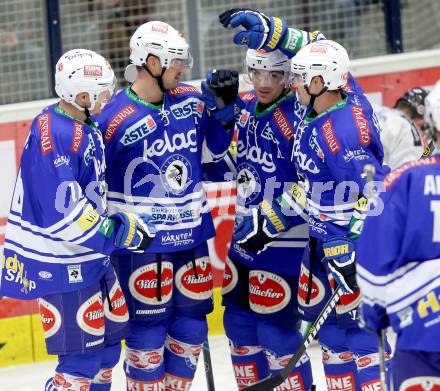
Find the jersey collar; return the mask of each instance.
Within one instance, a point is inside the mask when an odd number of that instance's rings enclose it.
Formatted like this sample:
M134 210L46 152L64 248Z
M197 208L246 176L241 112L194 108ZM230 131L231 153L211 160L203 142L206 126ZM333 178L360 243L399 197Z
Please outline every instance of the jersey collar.
M289 91L288 93L282 96L265 109L261 111L258 111L258 99L255 103L255 115L258 119L258 117L262 117L273 111L284 101L288 99L293 96L293 92Z
M162 103L158 105L153 104L144 99L140 97L132 90L131 86L130 86L125 89L125 93L128 98L134 101L139 104L143 105L155 110L159 110L161 109L163 105ZM166 94L164 94L164 98L162 99L165 99Z
M329 113L340 109L346 106L348 101L348 97L344 97L343 100L330 107L318 115L313 117L310 117L310 115L313 110L308 113L304 119L304 123L308 124L320 118L321 118Z

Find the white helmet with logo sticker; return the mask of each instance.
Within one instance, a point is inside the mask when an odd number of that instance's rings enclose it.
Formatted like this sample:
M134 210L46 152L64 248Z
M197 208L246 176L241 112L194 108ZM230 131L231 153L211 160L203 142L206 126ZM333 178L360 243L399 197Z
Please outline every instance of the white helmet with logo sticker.
M93 51L84 49L73 49L63 54L56 64L55 81L55 90L58 96L65 101L84 111L84 108L79 106L75 101L77 95L84 92L88 92L91 103L93 109L100 96L104 93L112 95L116 84L116 79L113 71L107 60L102 56Z
M347 82L350 62L349 57L345 48L337 42L329 40L319 40L303 47L292 59L292 73L295 75L301 75L305 86L309 87L312 80L315 76L321 76L327 89L331 91L343 88Z

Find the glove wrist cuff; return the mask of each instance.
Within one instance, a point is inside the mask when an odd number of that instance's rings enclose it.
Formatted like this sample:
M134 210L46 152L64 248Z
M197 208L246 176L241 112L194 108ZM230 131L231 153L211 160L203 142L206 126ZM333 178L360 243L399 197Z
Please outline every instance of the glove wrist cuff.
M286 230L287 228L283 221L282 221L278 215L274 210L271 205L267 200L263 200L260 204L261 209L264 215L275 229L277 232L281 232Z

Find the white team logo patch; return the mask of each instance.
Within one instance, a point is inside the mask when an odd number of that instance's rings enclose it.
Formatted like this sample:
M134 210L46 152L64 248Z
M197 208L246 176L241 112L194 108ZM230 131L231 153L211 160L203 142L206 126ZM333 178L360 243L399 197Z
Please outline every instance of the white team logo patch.
M126 301L120 286L116 280L109 292L109 295L112 307L112 309L110 312L109 304L107 299L105 299L104 306L104 312L106 317L110 320L114 322L123 323L129 320L129 316L128 309L126 303Z
M83 279L81 269L81 265L68 265L67 267L68 277L69 283L79 283L83 282Z
M176 284L177 289L185 296L195 300L206 300L212 296L213 284L213 277L211 265L208 256L203 256L205 257L198 258L194 261L197 274L195 272L193 262L189 262L179 268L175 276Z
M57 333L61 326L62 321L60 312L58 310L55 306L41 298L38 299L39 311L41 320L43 327L45 338L49 338Z
M161 177L163 186L170 192L173 194L180 194L189 186L192 181L188 180L191 176L191 165L187 158L181 155L173 155L167 159L161 168Z
M134 298L142 303L150 305L161 305L166 303L171 299L173 290L173 263L164 260L161 264L162 269L161 276L161 285L160 289L161 295L161 302L157 300L158 279L156 262L141 267L132 272L128 284L130 292Z
M260 270L251 270L249 273L249 303L250 307L254 312L262 314L274 313L279 311L286 307L289 303L291 298L291 290L287 282L282 278L276 274L271 272Z
M261 188L261 180L258 173L253 166L247 163L243 163L238 166L237 173L237 195L240 199L238 204L243 204L252 202L256 198L260 192Z
M101 292L98 292L83 303L78 310L76 315L76 319L77 323L82 330L92 335L97 336L104 336L105 326L104 311Z
M223 277L222 294L226 294L230 292L234 289L237 284L238 280L238 272L234 264L230 260L228 256L226 259L224 273Z

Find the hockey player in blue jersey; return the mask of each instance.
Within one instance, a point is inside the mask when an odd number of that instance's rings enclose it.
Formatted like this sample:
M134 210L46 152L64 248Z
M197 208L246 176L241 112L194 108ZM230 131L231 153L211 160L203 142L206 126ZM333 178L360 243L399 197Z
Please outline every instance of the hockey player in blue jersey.
M331 41L323 40L301 47L316 35L289 28L283 19L268 16L252 10L235 9L224 12L219 18L225 26L241 26L246 29L234 35L234 42L268 50L278 49L293 58L293 70L300 103L309 107L306 117L296 129L293 150L294 163L307 196L308 221L310 225L310 243L304 257L299 284L299 296L300 310L306 320L314 320L331 294L330 282L334 286L334 280L345 292L337 308L337 316L331 316L319 333L328 390L362 390L379 385L378 356L376 338L358 328L356 315L359 293L356 285L353 259L349 254L341 259L336 254L340 248L352 250L354 245L348 235L355 203L361 198L365 180L362 175L362 169L365 163L373 163L379 176L385 172L381 165L383 156L375 119L371 107L362 91L349 74L349 60L345 49ZM282 219L282 211L272 208L278 218ZM295 204L295 195L293 194L291 203Z
M110 390L112 371L120 357L120 341L127 333L128 308L108 255L120 248L142 250L148 247L154 234L146 216L138 217L129 213L121 213L107 217L104 149L101 134L90 122L90 112L97 113L114 92L115 76L108 62L95 52L76 48L64 54L56 64L55 89L61 100L43 110L33 121L22 155L6 230L4 252L1 262L0 277L0 294L25 300L37 298L49 354L57 354L59 360L54 378L47 381L46 390Z
M353 214L356 204L361 205L366 182L363 173L364 164L373 164L379 179L388 171L382 165L383 153L373 111L360 90L347 84L349 67L349 59L345 49L334 41L322 40L304 47L292 60L292 70L300 102L309 105L310 109L298 130L294 145L294 162L307 194L310 230L309 254L305 257L303 266L308 286L299 293L303 295L302 309L309 320L316 316L323 302L327 300L330 293L329 285L339 285L345 293L336 308L337 317L333 316L328 319L318 334L319 340L323 348L323 361L329 390L338 389L340 380L345 379L355 390L366 390L380 386L376 337L359 328L357 318L357 307L359 300L359 291L356 283L353 250L357 231ZM324 298L319 297L320 283L324 288ZM314 295L312 290L316 285L318 293Z
M362 294L361 315L366 328L376 333L390 326L398 334L392 364L392 389L402 391L440 390L440 342L438 337L440 332L439 318L440 270L440 155L434 156L407 163L388 174L384 179L385 191L376 197L375 203L383 206L383 212L376 216L367 216L362 233L356 244L356 264L357 278Z
M201 95L196 88L179 82L184 71L193 65L187 41L171 26L158 20L140 25L130 40L130 64L126 70L126 79L133 83L115 96L97 119L103 132L108 162L109 208L112 212L125 211L151 214L157 233L146 255L120 254L114 261L129 308L131 331L127 339L126 360L124 366L129 390L153 389L188 390L191 385L202 343L207 337L206 314L213 310L212 298L213 278L206 242L215 232L202 185L202 163L221 158L226 152L232 138L232 131L225 130L234 124L234 101L238 92L238 73L223 71L212 73L207 81L202 84L205 96Z
M240 389L279 372L296 349L302 338L299 329L300 320L296 295L302 255L308 239L307 216L303 213L293 218L282 234L273 239L272 235L277 234L283 223L279 221L271 221L265 226L243 224L244 219L263 221L260 213L270 214L272 201L297 183L298 179L290 159L294 137L294 128L301 119L304 109L297 101L295 95L291 90L290 59L279 51L270 52L248 49L246 57L246 69L255 89L242 96L245 105L236 121L237 141L236 165L237 169L237 222L226 265L223 289L223 302L226 308L223 319L226 333L230 341L231 356L237 383ZM309 391L312 383L311 367L309 358L306 353L281 387L286 390ZM248 235L247 228L256 228L255 236L241 245L239 240ZM266 231L273 241L264 252L260 252Z

